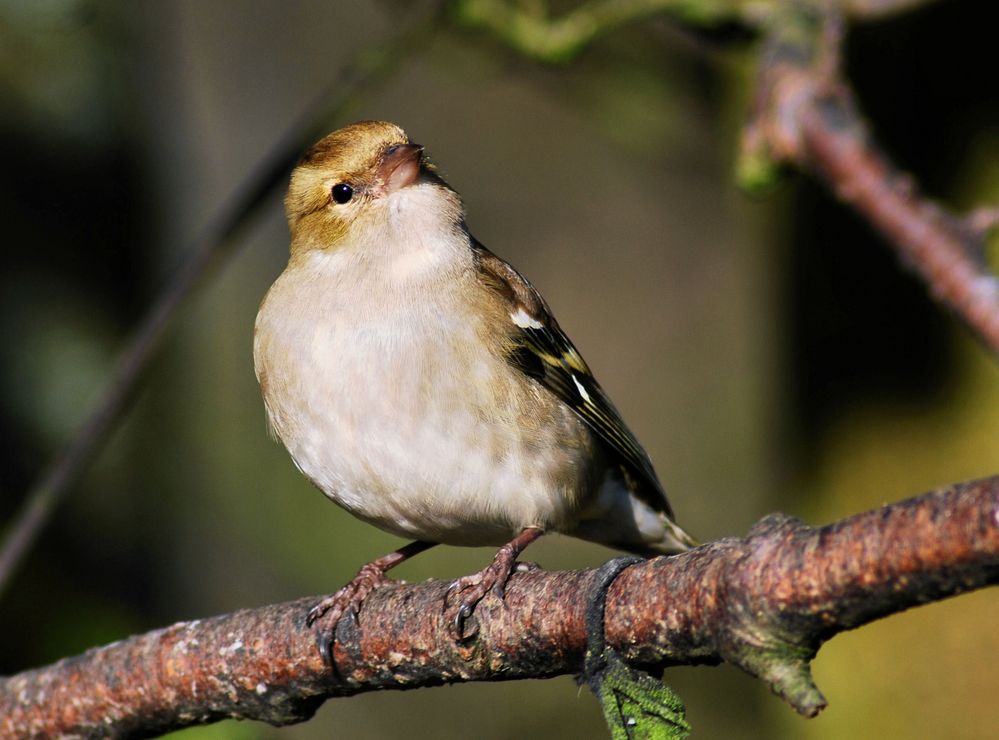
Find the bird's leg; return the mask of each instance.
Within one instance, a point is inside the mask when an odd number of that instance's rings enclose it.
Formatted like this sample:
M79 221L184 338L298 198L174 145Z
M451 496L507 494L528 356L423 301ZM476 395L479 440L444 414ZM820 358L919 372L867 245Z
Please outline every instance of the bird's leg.
M491 563L480 572L460 578L452 583L445 595L444 604L444 613L449 632L455 640L463 640L473 636L475 631L466 634L465 630L466 622L473 612L476 606L491 590L502 600L506 584L511 574L517 565L517 558L524 549L544 533L542 529L530 527L524 530L512 540L500 548Z
M434 546L436 543L416 541L362 566L355 577L337 592L325 597L310 610L305 621L309 627L318 622L317 639L321 653L328 664L333 665L332 648L337 624L346 613L356 616L361 605L371 592L390 581L385 575L386 572L404 561Z

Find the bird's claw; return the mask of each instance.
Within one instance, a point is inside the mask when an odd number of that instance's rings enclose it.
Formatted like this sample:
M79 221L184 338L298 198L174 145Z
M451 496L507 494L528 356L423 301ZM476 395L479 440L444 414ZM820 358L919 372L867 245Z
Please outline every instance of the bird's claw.
M453 638L458 641L468 640L476 636L479 630L477 623L468 621L472 616L475 606L466 602L461 602L455 612L453 619L449 623L449 631Z
M471 585L461 584L462 578L451 585L445 597L443 613L449 636L457 642L465 641L475 636L478 631L478 626L470 621L478 603L489 590L481 588L481 584Z
M485 596L491 592L496 596L500 603L504 603L506 584L517 563L501 550L493 562L480 572L457 579L449 587L445 595L443 612L449 635L457 642L467 641L475 637L479 630L478 625L471 620L476 607Z
M325 597L309 610L306 617L307 626L316 628L316 637L318 648L328 666L333 667L333 648L337 625L345 616L349 616L356 623L358 619L359 609L370 593L389 581L384 572L369 565L363 566L353 579L337 592Z
M333 652L334 636L333 632L325 630L320 630L316 636L316 640L319 651L326 665L333 666Z
M306 625L310 627L334 606L333 601L336 595L328 596L323 599L313 607L309 611L306 618Z

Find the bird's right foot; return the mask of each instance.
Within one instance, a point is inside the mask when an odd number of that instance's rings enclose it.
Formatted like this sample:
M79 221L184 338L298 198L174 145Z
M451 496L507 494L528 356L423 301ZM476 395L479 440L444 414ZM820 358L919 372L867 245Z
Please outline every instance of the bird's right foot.
M321 653L326 663L333 669L333 648L336 628L342 617L348 614L355 620L363 603L374 590L392 582L384 573L409 558L434 546L432 542L416 541L362 566L354 578L337 592L324 598L309 611L306 620L307 626L317 625L316 639Z
M374 590L391 582L377 563L368 563L362 567L354 578L338 591L320 600L309 612L306 619L306 624L317 628L316 638L319 649L326 663L330 666L334 666L332 653L336 628L341 619L348 614L355 620L363 603Z

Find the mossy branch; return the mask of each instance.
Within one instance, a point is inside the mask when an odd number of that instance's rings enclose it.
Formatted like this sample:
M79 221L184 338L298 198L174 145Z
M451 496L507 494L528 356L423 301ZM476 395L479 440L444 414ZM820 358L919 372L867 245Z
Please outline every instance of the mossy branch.
M588 0L560 15L551 15L546 0L454 0L451 13L459 23L486 30L523 55L542 61L558 63L573 59L598 37L630 24L658 16L667 17L700 27L711 27L726 23L735 23L758 29L780 22L781 17L788 14L792 3L787 0ZM827 0L794 0L793 5L820 8L834 3L849 17L857 20L872 19L906 11L937 0Z

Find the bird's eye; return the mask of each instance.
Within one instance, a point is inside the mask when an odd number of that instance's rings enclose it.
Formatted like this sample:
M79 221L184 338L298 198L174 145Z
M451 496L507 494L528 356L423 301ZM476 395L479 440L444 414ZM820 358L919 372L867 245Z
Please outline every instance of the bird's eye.
M338 204L344 204L348 202L352 199L354 192L352 187L345 183L338 183L333 186L331 192L333 200Z

